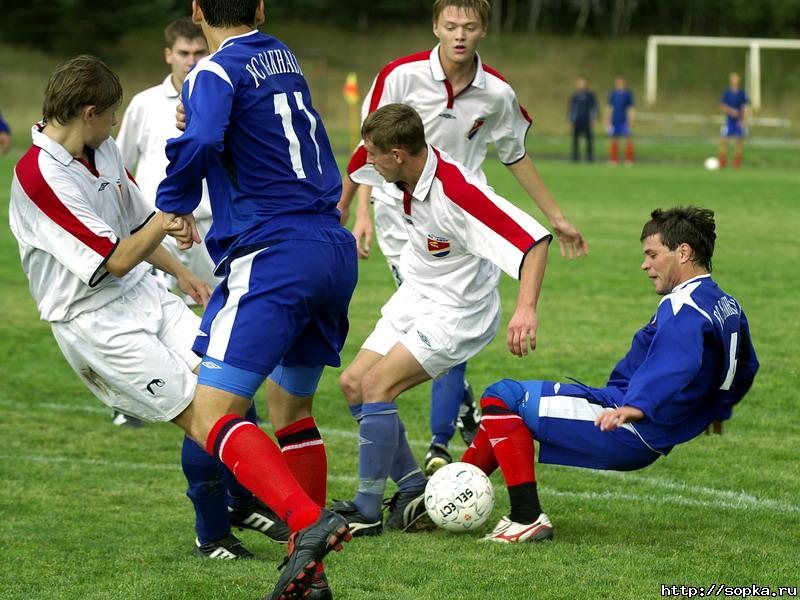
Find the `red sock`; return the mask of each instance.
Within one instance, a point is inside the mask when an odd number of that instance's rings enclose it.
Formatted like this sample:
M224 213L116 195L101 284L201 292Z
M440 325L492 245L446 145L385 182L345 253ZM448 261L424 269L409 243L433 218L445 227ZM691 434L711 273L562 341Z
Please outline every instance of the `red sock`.
M727 163L727 155L723 154L720 154L719 157L720 168L722 168L726 167Z
M632 140L627 140L625 150L625 160L632 163L634 160L634 146Z
M610 160L615 163L617 163L619 159L618 158L618 143L616 139L612 139L610 146Z
M274 433L286 462L300 485L312 499L321 507L326 504L327 461L324 443L313 417L306 417Z
M461 462L465 462L475 465L488 475L490 475L498 468L498 463L485 428L481 425L474 439L461 458Z
M741 167L742 161L742 155L735 155L734 157L733 166L734 168L738 168Z
M486 431L498 462L509 487L535 481L534 462L534 445L532 435L519 415L510 411L504 402L498 398L484 397L481 402L483 412L481 422Z
M320 508L304 491L292 474L281 452L271 438L254 424L233 413L220 418L210 431L206 444L206 449L212 456L216 456L231 470L239 482L254 493L257 497L272 508L288 525L292 531L297 531L311 524L319 518Z

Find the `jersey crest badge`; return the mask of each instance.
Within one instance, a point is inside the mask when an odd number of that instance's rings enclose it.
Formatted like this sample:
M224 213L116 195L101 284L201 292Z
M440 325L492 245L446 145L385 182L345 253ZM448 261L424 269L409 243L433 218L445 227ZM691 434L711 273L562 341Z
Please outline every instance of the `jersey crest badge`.
M443 258L450 254L450 242L448 239L428 234L427 239L427 248L429 253L436 258Z
M478 131L485 123L487 119L481 118L477 118L474 122L472 126L467 134L467 138L471 140L475 136Z

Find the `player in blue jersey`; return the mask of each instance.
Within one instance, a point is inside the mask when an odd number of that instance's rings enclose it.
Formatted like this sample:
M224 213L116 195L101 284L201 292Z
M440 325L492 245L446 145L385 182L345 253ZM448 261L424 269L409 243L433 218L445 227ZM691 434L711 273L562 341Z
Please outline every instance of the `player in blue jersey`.
M323 443L311 413L313 396L325 365L337 366L348 327L347 309L358 276L354 237L340 225L337 206L342 184L323 123L312 105L309 89L296 56L280 41L255 29L265 20L263 0L195 0L192 19L202 27L212 54L199 62L186 79L182 91L186 122L185 133L167 143L169 166L158 191L156 205L167 214L182 216L192 229L175 236L184 249L199 241L191 214L200 201L203 177L208 183L213 222L205 242L223 280L214 291L205 312L193 349L203 357L193 404L175 421L232 470L239 481L279 514L291 529L289 555L271 598L331 597L321 566L323 557L350 537L345 519L323 508L327 467ZM281 450L262 430L243 418L253 395L267 378L269 412Z
M573 162L578 162L580 158L579 146L582 136L586 141L586 162L593 162L594 158L593 149L593 126L598 117L598 107L595 94L589 89L586 77L580 76L576 79L576 91L570 96L568 111L568 117L572 130L572 153L571 157Z
M10 149L11 145L11 130L7 122L3 118L2 114L0 112L0 155L8 153Z
M731 73L729 77L729 86L723 94L720 101L722 111L725 116L725 122L721 128L719 150L719 159L720 167L724 168L728 161L728 146L729 140L733 139L735 144L733 166L738 169L741 165L743 156L744 140L746 133L746 125L747 107L750 102L745 92L741 87L741 76L737 73Z
M502 380L487 388L481 401L484 416L476 439L461 459L490 473L500 465L508 487L512 510L485 539L505 543L529 542L552 538L554 528L540 507L534 471L534 440L539 441L539 462L620 471L642 469L670 451L674 446L694 438L715 421L729 419L733 407L749 390L759 367L744 312L737 301L721 289L711 277L711 263L716 235L712 210L690 207L654 211L642 230L644 260L641 266L663 297L652 320L635 334L630 350L614 367L605 387L593 388L580 383Z
M621 76L616 76L614 82L614 87L609 93L607 104L608 108L608 115L607 130L610 138L609 159L609 165L619 165L619 138L625 138L625 165L632 166L634 159L634 147L632 139L632 127L635 103L632 91L627 87L626 80Z

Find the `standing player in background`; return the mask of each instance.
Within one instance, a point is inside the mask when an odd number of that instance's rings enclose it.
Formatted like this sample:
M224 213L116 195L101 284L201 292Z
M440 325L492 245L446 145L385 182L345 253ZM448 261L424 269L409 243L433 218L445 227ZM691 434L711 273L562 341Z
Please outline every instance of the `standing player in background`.
M738 302L719 288L710 275L716 233L712 210L688 207L654 211L641 232L644 260L641 266L663 297L652 320L635 334L630 350L614 367L605 388L592 388L579 383L503 380L488 387L481 401L484 413L481 429L462 460L476 465L489 474L500 466L508 486L512 509L484 539L504 543L532 542L552 538L553 526L540 507L534 469L534 440L539 442L539 462L579 467L625 471L643 468L670 452L674 446L694 438L713 422L730 418L733 407L749 390L759 367L746 318Z
M351 175L355 181L376 186L383 180L384 191L394 202L393 209L402 215L408 239L402 251L400 266L405 280L381 310L380 319L354 359L340 377L340 386L353 415L360 414L359 439L359 484L354 500L334 502L333 508L348 519L354 534L373 535L382 532L381 506L388 476L398 482L399 489L390 501L386 529L410 531L427 516L424 503L425 482L408 444L396 401L399 395L473 357L495 337L500 323L500 297L497 289L501 270L520 281L516 308L508 325L507 342L510 352L520 357L535 349L538 324L537 307L551 235L533 218L497 194L442 151L426 143L423 121L411 106L400 104L387 104L369 115L362 126L366 163Z
M725 116L725 122L721 128L719 148L719 159L720 167L724 168L728 161L728 145L730 138L735 140L733 167L738 169L741 165L743 157L744 139L746 135L746 127L747 107L750 101L745 92L741 87L741 76L737 73L731 73L729 77L729 86L723 94L720 101L722 111Z
M609 159L609 164L615 166L619 164L619 138L625 138L625 166L632 166L634 161L634 147L632 139L632 126L635 109L634 94L627 86L626 81L622 76L617 76L614 81L614 87L609 93L607 102L608 106L607 131L610 138Z
M327 464L324 445L311 413L314 395L325 365L337 366L348 328L348 305L357 280L357 258L354 237L340 225L336 205L341 193L341 178L322 122L312 105L310 92L296 56L280 41L255 29L265 18L263 0L196 0L193 4L193 21L200 24L213 54L197 63L181 89L186 121L184 134L167 142L168 172L158 189L156 205L167 213L181 216L192 228L190 235L176 235L182 249L199 240L192 213L201 202L203 178L208 184L214 222L205 244L224 277L209 300L193 349L203 357L194 402L179 421L196 441L233 470L237 479L275 510L291 529L288 557L271 598L302 598L309 590L313 597L331 597L320 561L350 537L345 519L323 508L326 498ZM282 450L257 426L243 418L257 389L266 379L270 418Z
M388 103L404 103L413 107L422 118L429 143L441 148L482 181L487 181L481 167L490 144L494 144L501 160L545 215L560 241L562 255L579 256L589 251L581 234L565 217L526 152L524 141L532 121L519 102L513 89L498 72L484 64L477 52L479 42L487 33L490 5L488 0L436 0L433 5L433 32L440 42L434 49L398 59L388 64L379 72L363 105L363 118ZM464 379L467 364L458 364L433 382L430 425L433 436L423 467L428 474L453 460L447 447L455 431L462 403L467 403L467 413L461 418L462 434L468 444L475 432L474 399ZM371 191L378 243L399 286L404 276L399 269L399 254L409 238L401 214L394 208L392 199L379 186ZM369 190L359 191L359 201L353 233L359 244L359 256L368 258L372 235L368 201ZM343 224L347 221L350 203L359 185L347 178L344 183L340 207ZM366 163L364 146L358 146L346 170L351 174ZM419 485L419 477L405 472L401 488Z
M593 126L599 115L595 93L588 89L586 77L579 76L576 81L576 90L569 99L568 118L572 128L572 161L577 163L580 159L580 138L586 138L586 162L593 162L594 158L593 149Z
M11 145L11 131L10 127L6 121L2 118L2 113L0 113L0 155L6 154L10 151Z
M161 84L136 94L128 105L116 140L127 168L136 174L136 181L145 199L154 208L158 185L164 179L168 162L165 151L167 140L182 134L175 126L175 114L181 88L187 75L200 59L208 55L208 47L201 28L186 17L172 22L166 27L164 57L171 70ZM186 435L182 450L182 467L188 483L187 495L195 508L196 547L193 554L201 557L224 558L251 557L250 553L240 544L234 547L231 542L231 526L259 531L276 541L285 542L288 537L288 529L269 508L257 502L253 495L239 484L223 464ZM204 245L197 245L184 252L179 251L173 238L169 237L164 246L186 266L214 288L220 280L214 275L214 265ZM205 184L202 199L195 214L199 233L204 239L211 225L211 211ZM120 425L138 421L133 417L115 411L113 423ZM255 422L255 405L248 412L247 418Z

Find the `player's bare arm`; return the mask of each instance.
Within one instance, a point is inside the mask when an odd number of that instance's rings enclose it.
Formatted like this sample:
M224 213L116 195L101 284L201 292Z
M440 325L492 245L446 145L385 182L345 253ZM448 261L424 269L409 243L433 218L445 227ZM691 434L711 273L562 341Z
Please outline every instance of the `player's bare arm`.
M370 209L370 204L371 186L361 185L358 190L357 195L356 217L352 232L356 240L358 257L362 259L368 259L374 230Z
M566 218L557 202L550 192L529 156L526 155L523 159L507 166L511 172L546 217L559 240L561 255L570 259L588 254L589 250L588 244L579 230Z
M191 296L193 300L205 308L212 291L210 286L186 267L160 244L146 260L155 267L172 275L177 279L177 283L182 292Z
M639 409L631 406L624 406L616 409L605 411L595 419L595 425L603 431L613 431L626 423L640 421L645 417L644 413Z
M170 213L162 213L164 232L175 238L179 249L184 250L191 248L193 244L199 244L203 242L197 228L195 219L193 214L181 215L177 215Z
M536 348L536 338L538 327L538 318L536 309L544 275L549 244L545 242L539 242L524 257L520 272L520 284L517 305L507 328L507 343L510 353L520 357L525 356Z
M162 222L164 215L160 212L148 221L146 225L130 236L121 240L107 261L105 267L110 274L116 277L122 277L152 254L164 239L166 233Z
M355 195L360 186L358 183L353 182L348 176L343 178L342 185L342 193L336 208L341 212L340 221L343 226L346 226L349 219L351 205L353 196Z

